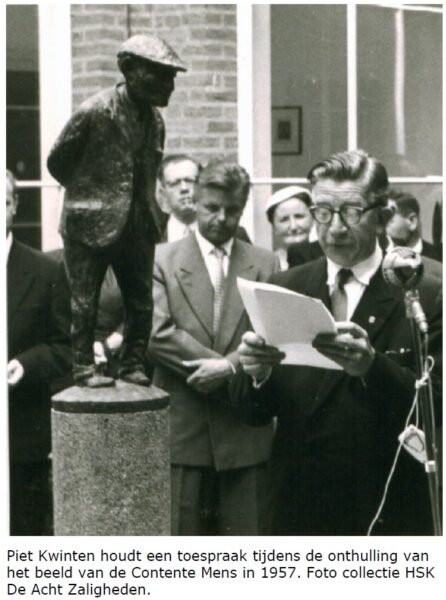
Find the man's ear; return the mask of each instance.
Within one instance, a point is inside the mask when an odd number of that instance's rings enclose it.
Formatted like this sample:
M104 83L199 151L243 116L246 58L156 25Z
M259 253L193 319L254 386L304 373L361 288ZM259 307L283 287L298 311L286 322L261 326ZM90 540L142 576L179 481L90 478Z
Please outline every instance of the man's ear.
M163 212L170 214L171 212L171 208L166 195L164 186L161 181L157 178L156 187L156 197L159 205Z
M408 221L409 230L412 231L416 231L418 228L419 224L419 220L418 216L415 212L411 212L406 218Z

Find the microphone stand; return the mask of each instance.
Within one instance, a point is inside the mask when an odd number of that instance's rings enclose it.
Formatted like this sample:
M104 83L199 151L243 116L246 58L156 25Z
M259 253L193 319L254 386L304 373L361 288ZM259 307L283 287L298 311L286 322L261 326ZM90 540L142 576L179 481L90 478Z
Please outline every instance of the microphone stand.
M419 305L418 290L410 289L405 292L406 315L410 322L412 339L415 352L416 368L417 379L419 383L418 395L425 438L427 460L424 465L428 481L429 495L433 522L434 536L442 536L438 471L438 463L432 389L430 373L427 364L427 358L423 349L423 341L421 336L419 323L415 321L415 314ZM427 341L427 331L422 335Z

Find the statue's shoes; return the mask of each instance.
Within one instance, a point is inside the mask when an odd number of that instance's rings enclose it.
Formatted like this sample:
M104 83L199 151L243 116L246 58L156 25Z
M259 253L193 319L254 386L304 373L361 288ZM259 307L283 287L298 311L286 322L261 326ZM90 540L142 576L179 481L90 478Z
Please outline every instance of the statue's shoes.
M143 370L139 369L135 369L135 370L123 373L119 375L120 379L128 383L143 386L149 387L151 385L151 381L149 377L145 374Z
M115 385L115 380L111 377L96 373L78 382L79 385L84 386L91 388L111 387Z

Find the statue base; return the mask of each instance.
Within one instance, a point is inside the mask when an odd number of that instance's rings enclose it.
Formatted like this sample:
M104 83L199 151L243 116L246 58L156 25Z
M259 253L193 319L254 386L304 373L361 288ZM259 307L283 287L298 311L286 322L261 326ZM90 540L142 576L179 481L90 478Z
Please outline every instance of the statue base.
M95 389L75 386L58 393L52 400L52 443L55 535L170 535L170 463L168 395L156 386L144 387L117 380L115 386Z

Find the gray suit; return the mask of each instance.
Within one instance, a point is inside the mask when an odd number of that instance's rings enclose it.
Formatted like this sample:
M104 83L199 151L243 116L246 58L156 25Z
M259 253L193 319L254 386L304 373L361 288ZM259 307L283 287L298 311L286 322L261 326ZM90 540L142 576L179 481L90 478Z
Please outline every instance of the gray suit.
M212 469L218 473L240 472L247 468L265 463L269 458L273 432L271 425L255 428L245 425L234 418L227 407L226 386L206 396L197 392L185 382L191 371L182 365L182 361L203 358L220 358L224 356L237 368L240 359L236 350L243 333L249 329L249 322L237 289L236 281L237 275L251 280L266 281L278 270L278 263L273 254L235 239L231 254L224 301L224 307L218 332L214 337L212 329L213 288L194 234L178 242L158 246L156 250L154 273L154 319L149 349L151 359L155 362L154 383L168 391L171 397L171 463L189 468ZM235 530L240 524L228 525L226 533L241 534L258 532ZM244 508L247 513L256 511L247 497Z

